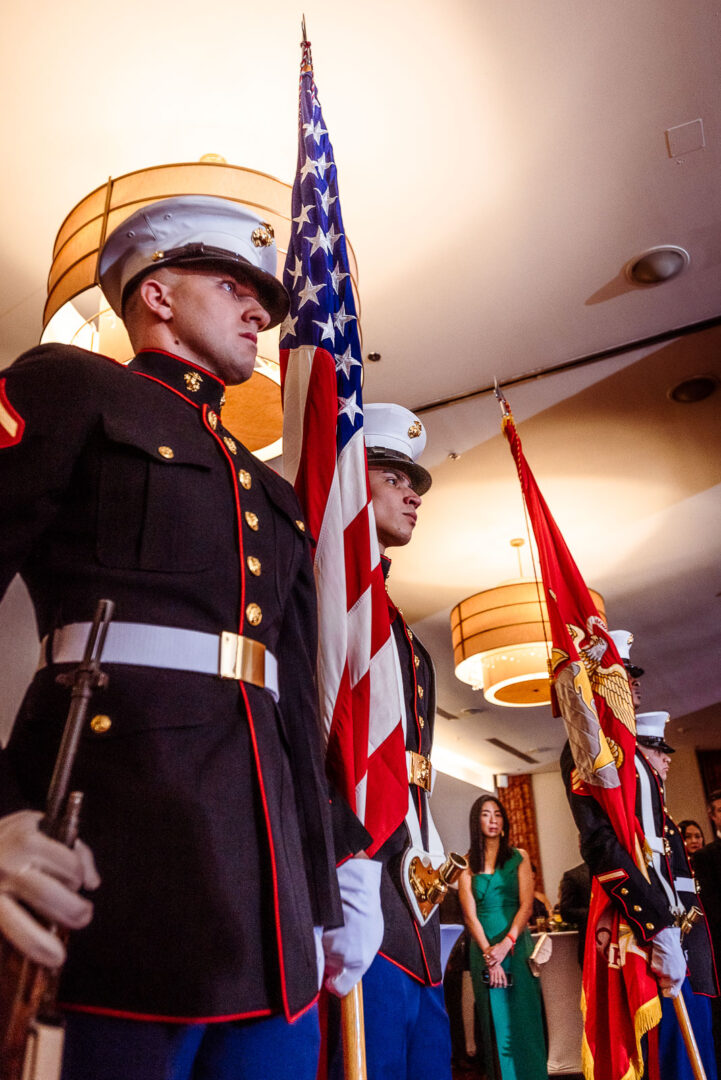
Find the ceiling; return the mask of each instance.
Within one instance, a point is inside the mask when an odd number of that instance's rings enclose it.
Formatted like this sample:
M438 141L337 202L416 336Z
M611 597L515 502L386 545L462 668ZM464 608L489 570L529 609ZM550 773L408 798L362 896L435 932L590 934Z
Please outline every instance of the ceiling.
M448 614L462 597L516 575L517 563L508 541L526 534L517 480L489 388L495 375L506 386L529 462L586 580L604 595L610 623L635 632L634 659L645 667L644 707L669 709L678 745L721 746L721 570L721 390L697 405L676 405L667 391L686 376L721 372L720 8L709 0L681 6L674 0L545 0L365 3L361 6L306 0L305 10L320 98L336 154L345 224L358 260L365 351L382 354L366 371L366 400L395 400L424 412L434 486L425 498L413 544L394 556L391 591L436 657L439 673L438 743L501 773L553 767L564 736L549 711L494 707L453 677ZM208 151L291 182L295 165L300 11L286 0L207 7L183 0L113 5L77 0L65 5L8 1L0 45L1 137L5 150L0 182L0 367L38 340L53 239L68 210L105 179L154 164L196 160ZM681 245L692 257L686 273L661 286L633 287L623 273L626 262L659 244ZM11 654L30 653L27 604L16 588L0 610L0 641ZM496 737L536 760L529 763L487 742ZM2 705L8 725L15 687Z

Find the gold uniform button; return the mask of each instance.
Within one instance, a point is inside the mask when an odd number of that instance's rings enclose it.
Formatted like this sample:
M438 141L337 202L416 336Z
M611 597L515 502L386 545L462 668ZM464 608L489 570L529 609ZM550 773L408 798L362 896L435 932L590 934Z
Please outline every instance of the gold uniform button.
M254 531L258 531L259 525L259 521L258 517L254 512L250 511L246 511L244 515L246 522L250 529Z
M421 728L423 728L425 723L425 720L423 716L419 714L418 717L418 721Z
M295 523L298 528L301 532L305 532L306 528L305 524L302 520L298 519L297 518Z
M420 663L420 659L418 655L414 655L414 663L416 668L418 668Z
M640 912L642 909L640 905L635 905L634 904L633 909L635 912Z
M225 444L228 449L233 455L237 454L237 445L234 439L229 436L225 436L223 440Z
M421 685L417 687L418 696L422 699L424 695L424 689Z
M162 445L158 447L158 453L166 459L170 459L174 458L174 452L172 448L168 446Z
M261 574L261 563L259 559L253 556L248 556L246 561L248 568L253 575L258 576Z
M102 734L108 731L112 725L110 717L104 714L98 714L91 719L90 726L93 731L98 734Z
M628 895L628 889L624 887L623 886L620 890L621 894L624 895Z
M208 423L214 431L217 428L218 420L217 414L211 410L207 415Z
M252 484L252 480L251 476L249 472L243 469L240 469L238 474L241 485L245 490L250 490Z
M258 626L262 620L262 611L259 605L255 603L250 603L246 608L246 616L249 623L253 626Z
M645 927L645 928L649 930L653 930L655 928L653 923L649 922L646 922Z
M407 631L407 632L409 640L413 641L413 634L409 627Z

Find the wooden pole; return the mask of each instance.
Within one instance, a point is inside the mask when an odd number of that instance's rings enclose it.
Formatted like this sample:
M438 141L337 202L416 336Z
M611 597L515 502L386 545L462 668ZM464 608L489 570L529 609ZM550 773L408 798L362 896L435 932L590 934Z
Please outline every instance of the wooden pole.
M680 992L673 1000L674 1006L692 1068L695 1080L707 1080L705 1072L688 1014L685 1002Z
M360 980L349 993L341 999L341 1014L343 1045L345 1080L367 1080L362 985Z

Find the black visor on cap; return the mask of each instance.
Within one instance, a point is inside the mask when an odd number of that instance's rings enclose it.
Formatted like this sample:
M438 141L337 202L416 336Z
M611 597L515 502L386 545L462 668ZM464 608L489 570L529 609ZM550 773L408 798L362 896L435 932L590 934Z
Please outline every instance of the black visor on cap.
M123 291L122 304L124 305L129 295L145 277L151 274L155 268L165 265L174 266L184 266L195 265L199 267L216 268L232 266L243 277L253 284L257 290L259 300L272 319L266 329L274 327L284 320L290 307L290 299L286 290L282 283L272 275L248 262L244 257L224 249L198 243L166 251L150 266L145 268L128 281Z
M430 489L432 479L428 471L401 452L385 447L367 447L367 458L369 467L388 466L404 473L409 477L414 492L421 497Z
M665 753L675 753L675 748L671 747L661 736L653 736L637 735L637 743L643 747L651 749L659 750Z

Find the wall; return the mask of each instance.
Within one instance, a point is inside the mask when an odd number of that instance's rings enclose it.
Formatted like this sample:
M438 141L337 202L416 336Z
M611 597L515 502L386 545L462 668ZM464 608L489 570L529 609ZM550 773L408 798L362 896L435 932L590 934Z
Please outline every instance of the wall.
M563 872L580 861L576 829L567 801L560 771L532 774L532 782L545 891L552 904L558 899L558 888ZM446 849L466 854L469 843L468 818L471 805L483 791L479 788L438 772L431 803L433 817Z
M483 789L452 777L438 771L431 800L431 810L434 821L444 845L446 852L454 851L460 854L466 854L469 847L469 812L474 801L483 793Z
M706 803L700 774L694 749L687 747L681 747L674 753L666 785L666 800L668 809L671 815L677 822L686 818L692 818L701 825L707 844L713 839L706 811Z
M559 885L564 871L578 864L581 860L578 845L578 835L568 803L560 770L531 774L545 892L552 905L557 902Z

